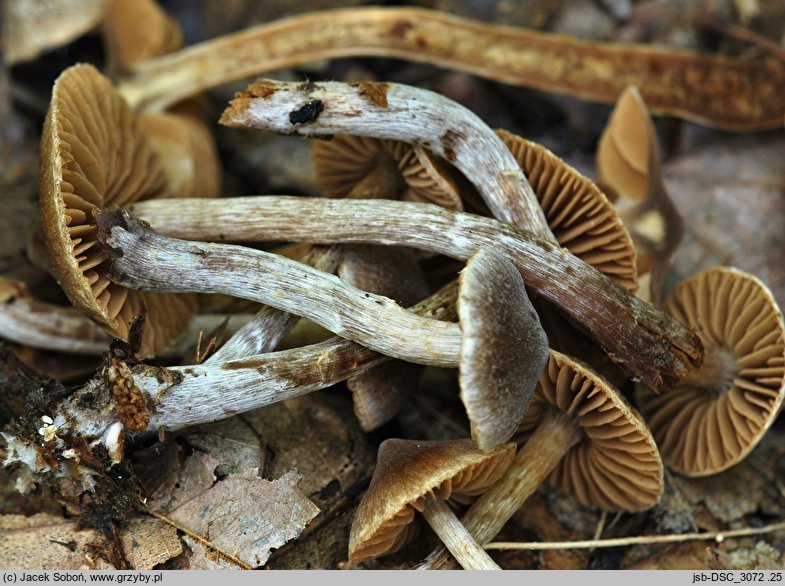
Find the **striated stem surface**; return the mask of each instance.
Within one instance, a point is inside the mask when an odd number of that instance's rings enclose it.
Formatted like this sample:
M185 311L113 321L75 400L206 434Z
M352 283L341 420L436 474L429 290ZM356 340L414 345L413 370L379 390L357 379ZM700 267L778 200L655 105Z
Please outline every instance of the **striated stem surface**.
M376 8L371 7L319 11L258 26L143 62L133 75L120 84L120 92L139 109L162 109L195 94L228 83L322 59L361 56L397 57L467 72L495 80L612 104L628 85L636 85L651 108L657 112L679 116L708 125L739 131L780 127L785 109L785 62L768 52L749 58L727 58L651 46L585 41L573 37L481 23L431 10L412 8Z
M579 323L597 339L608 355L628 373L646 383L650 388L662 390L671 386L702 360L702 346L697 336L676 320L630 294L627 290L557 245L495 220L424 204L381 200L365 201L328 200L317 198L261 196L214 200L201 199L183 200L179 203L152 200L134 205L132 209L162 232L186 239L296 241L324 243L364 243L406 246L434 252L465 261L482 246L488 246L508 257L522 274L528 290L556 306Z
M536 196L517 161L505 144L477 115L458 103L434 92L401 84L364 82L353 84L339 82L299 83L259 80L237 95L223 114L219 122L228 126L310 136L345 134L395 140L422 146L448 160L473 183L495 217L555 241Z
M466 570L497 570L501 569L490 556L477 542L461 522L446 502L433 496L429 496L424 499L421 513L430 526L441 540L446 548L455 558L460 566Z

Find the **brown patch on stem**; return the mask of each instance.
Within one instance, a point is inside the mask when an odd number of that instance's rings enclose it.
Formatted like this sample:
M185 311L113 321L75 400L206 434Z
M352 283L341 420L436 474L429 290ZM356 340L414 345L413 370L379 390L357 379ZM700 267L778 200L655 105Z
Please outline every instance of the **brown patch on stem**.
M146 402L143 394L134 383L133 374L125 363L113 358L106 372L107 386L113 390L115 406L119 421L129 430L140 432L145 430L149 423L150 417L146 409Z
M457 157L456 150L460 147L461 143L465 140L466 136L460 132L450 129L441 137L442 147L444 152L445 158L450 161L455 161Z
M277 90L276 85L267 80L258 80L248 86L246 90L235 93L235 99L268 98L275 94Z
M381 108L387 108L388 106L387 93L389 89L389 84L385 82L380 83L370 82L356 82L349 84L353 87L356 87L361 95L368 99L373 104Z

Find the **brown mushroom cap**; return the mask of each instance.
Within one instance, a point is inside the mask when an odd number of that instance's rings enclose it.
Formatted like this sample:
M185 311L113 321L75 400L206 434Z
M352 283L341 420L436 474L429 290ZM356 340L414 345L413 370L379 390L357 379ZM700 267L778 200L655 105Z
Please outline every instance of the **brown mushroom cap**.
M462 399L470 421L472 437L481 449L488 450L508 440L515 431L528 405L540 374L548 358L548 341L537 314L529 299L519 272L506 258L486 248L482 248L470 258L460 276L460 286L457 306L462 334L459 377Z
M327 141L316 141L313 146L312 154L318 182L326 197L346 197L356 185L366 177L382 157L390 159L397 167L406 186L402 200L433 203L452 209L463 210L458 190L441 162L422 148L414 147L402 142L364 137L341 135Z
M649 162L651 143L650 137L655 131L647 109L637 89L631 86L621 94L599 142L596 158L598 182L604 191L614 199L623 198L635 201L642 201L648 192L649 178Z
M566 454L550 476L549 482L587 506L597 506L607 510L638 511L651 507L658 501L663 489L663 466L652 435L638 414L610 384L586 366L558 352L552 351L534 396L518 430L524 439L533 432L547 409L556 408L573 417L583 433L583 438Z
M130 72L142 61L174 51L182 47L183 43L182 31L176 21L169 17L154 0L108 0L106 7L106 12L104 20L104 40L112 64L111 69L121 72Z
M549 226L560 245L633 292L637 290L636 252L629 234L612 204L590 179L582 175L544 147L503 130L496 131L513 154L526 175L545 214Z
M455 495L478 496L500 478L511 464L515 453L514 444L503 444L490 453L478 450L471 440L437 441L422 441L387 439L380 445L376 468L367 492L357 510L349 538L349 559L358 562L395 552L406 544L414 534L413 522L415 510L422 510L423 499L429 495L446 500Z
M42 136L40 192L42 223L54 273L73 305L106 328L116 337L127 338L129 325L146 307L147 317L142 343L141 355L156 354L183 332L196 306L193 296L143 293L129 290L111 282L107 275L109 261L98 241L94 213L104 206L123 206L132 202L159 196L165 189L165 178L152 149L140 130L131 110L106 79L92 65L76 65L64 71L56 81Z
M779 308L769 289L755 277L733 268L713 268L685 280L673 290L664 307L668 313L695 329L705 348L704 365L659 397L642 388L636 393L640 408L651 428L666 464L675 471L692 476L705 476L724 470L740 461L752 450L779 413L785 394L785 325Z

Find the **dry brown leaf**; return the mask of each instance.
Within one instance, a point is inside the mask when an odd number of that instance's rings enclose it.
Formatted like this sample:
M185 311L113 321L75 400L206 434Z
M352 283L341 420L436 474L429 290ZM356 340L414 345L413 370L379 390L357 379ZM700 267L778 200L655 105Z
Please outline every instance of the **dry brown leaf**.
M5 63L12 64L33 59L43 52L64 45L98 26L103 17L104 11L104 0L15 0L3 3L4 17L2 34L5 52Z
M366 485L373 471L375 455L358 425L350 406L345 399L332 396L328 393L315 393L259 409L238 417L189 430L186 438L189 444L212 455L220 461L219 473L239 473L252 467L261 469L263 478L278 478L295 467L303 477L298 488L328 515L336 507L342 507Z
M272 549L280 547L288 541L297 538L308 523L319 513L319 509L304 496L297 486L301 476L293 470L275 481L262 480L255 471L251 474L230 475L199 496L182 505L170 515L172 519L203 537L222 551L235 556L254 567L264 566Z
M11 515L0 517L0 568L66 570L96 568L101 569L112 569L104 560L93 558L89 562L87 547L103 541L103 537L95 530L78 530L75 522L58 516L41 513L30 517ZM182 552L182 548L175 529L157 519L139 518L130 521L127 527L122 531L121 538L124 554L135 570L149 570Z
M785 140L781 133L739 136L706 132L690 126L686 138L685 153L666 168L667 186L686 221L686 234L681 248L674 260L674 270L669 285L703 269L719 265L733 266L757 276L771 289L781 307L785 302L785 270L779 252L785 248L785 201L782 196L785 185L785 176L782 171L782 154L785 150Z

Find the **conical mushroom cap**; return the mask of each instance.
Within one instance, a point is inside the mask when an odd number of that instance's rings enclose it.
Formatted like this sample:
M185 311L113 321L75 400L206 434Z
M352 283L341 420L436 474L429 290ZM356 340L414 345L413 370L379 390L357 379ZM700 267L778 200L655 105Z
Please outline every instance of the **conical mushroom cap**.
M519 428L523 439L534 431L547 409L556 408L573 417L584 436L566 455L551 474L549 482L564 492L573 495L582 505L632 512L646 509L657 503L663 490L663 466L652 435L638 414L610 384L586 366L558 352L552 351L548 364L540 379L536 392Z
M620 198L636 201L644 200L648 191L650 150L652 143L649 136L655 132L646 106L636 88L630 87L622 93L611 115L599 142L596 158L598 181L603 190L615 199Z
M145 60L172 52L182 47L183 43L182 32L178 23L166 14L154 0L108 0L104 22L104 40L112 65L111 69L121 72L130 72L140 63Z
M408 542L413 533L411 528L415 510L422 510L423 499L429 495L446 500L454 495L477 496L494 484L506 471L512 462L515 452L514 444L505 444L490 452L482 452L469 440L437 441L423 441L388 439L380 445L376 468L369 487L356 512L349 539L349 559L358 562L395 552Z
M545 214L549 226L560 245L633 292L637 290L636 252L629 234L612 204L590 179L582 175L544 147L503 130L497 130L497 134L501 137L516 159L527 177Z
M703 476L720 472L739 462L753 449L779 413L785 394L785 328L781 312L769 289L757 278L733 268L713 268L685 280L674 289L663 307L667 312L696 331L705 348L704 365L663 395L657 396L640 387L636 396L641 410L652 430L666 464L675 471L690 476Z
M537 314L528 297L519 271L504 257L483 247L470 258L460 276L458 310L462 336L459 364L459 379L462 399L470 422L472 437L480 449L489 450L510 439L525 412L548 357L548 341Z
M355 136L340 135L329 141L314 142L312 154L318 182L325 196L335 198L347 196L357 184L369 174L381 158L389 158L395 163L406 186L402 199L436 204L446 208L462 210L462 203L456 186L438 159L423 149L397 141Z
M141 351L142 355L156 354L183 332L196 306L193 296L144 293L129 290L111 282L107 275L109 261L98 241L94 213L105 206L124 206L136 201L159 196L165 190L165 177L149 144L141 133L129 107L108 81L91 65L76 65L64 71L56 81L42 136L40 192L42 223L54 273L73 305L106 328L115 336L126 339L130 323L146 308L147 314Z
M409 307L427 297L429 290L425 274L411 251L403 248L366 245L358 246L344 245L337 275L359 289L391 298L404 307ZM416 387L422 371L422 366L398 360L393 360L350 378L345 382L352 393L355 414L364 432L372 431L392 419L398 412L407 394Z

